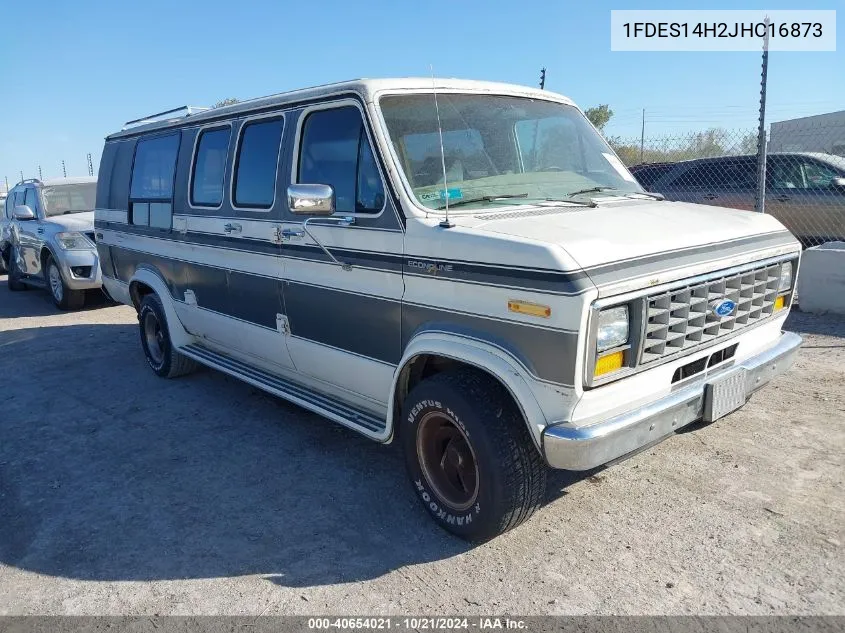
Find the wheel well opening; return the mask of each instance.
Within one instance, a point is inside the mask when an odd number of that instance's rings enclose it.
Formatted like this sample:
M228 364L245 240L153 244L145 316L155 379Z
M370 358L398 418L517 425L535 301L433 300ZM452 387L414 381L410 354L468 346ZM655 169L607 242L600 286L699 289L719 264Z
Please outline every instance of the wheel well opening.
M52 257L52 253L50 252L48 248L42 248L40 255L40 261L42 269L46 268L48 258Z
M393 418L397 419L401 411L405 399L415 386L424 380L436 374L463 367L467 367L485 373L502 386L503 390L511 397L513 397L501 381L487 370L465 362L434 354L422 354L413 358L403 369L397 381L394 397Z
M140 311L141 303L146 295L154 292L153 288L143 282L137 281L133 281L130 285L129 291L132 302L137 312Z
M418 383L435 374L468 364L446 357L430 354L422 354L415 357L403 368L398 380L394 397L394 418L398 415L407 396Z

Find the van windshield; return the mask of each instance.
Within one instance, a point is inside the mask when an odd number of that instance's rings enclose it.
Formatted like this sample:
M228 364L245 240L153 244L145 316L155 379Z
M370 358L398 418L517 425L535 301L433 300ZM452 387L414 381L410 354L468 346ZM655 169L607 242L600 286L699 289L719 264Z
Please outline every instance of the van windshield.
M564 200L570 197L642 193L642 189L608 145L575 107L555 102L519 97L471 94L437 93L446 173L444 178L437 113L433 94L386 96L381 99L380 105L392 144L415 197L424 206L435 210L458 203L476 209L511 204L533 204L540 200Z
M95 207L96 191L96 182L82 183L48 186L42 187L42 197L44 205L44 212L47 217L68 214L93 211Z

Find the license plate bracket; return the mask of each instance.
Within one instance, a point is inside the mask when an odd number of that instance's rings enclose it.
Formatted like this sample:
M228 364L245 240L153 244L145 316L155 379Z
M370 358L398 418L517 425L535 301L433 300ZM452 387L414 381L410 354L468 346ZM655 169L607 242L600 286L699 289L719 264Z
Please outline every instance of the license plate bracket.
M711 422L719 419L731 413L744 405L747 400L746 379L746 372L744 368L737 368L708 382L705 386L705 397L703 417L704 421Z

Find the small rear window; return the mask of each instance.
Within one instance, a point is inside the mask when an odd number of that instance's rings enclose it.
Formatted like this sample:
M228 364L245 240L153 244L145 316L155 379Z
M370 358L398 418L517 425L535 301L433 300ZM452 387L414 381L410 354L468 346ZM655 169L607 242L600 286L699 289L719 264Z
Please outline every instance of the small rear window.
M230 134L230 127L202 131L198 140L196 154L194 159L191 194L191 203L196 206L218 207L222 203L224 174L228 150Z
M159 137L139 140L136 147L130 192L130 198L135 199L141 199L168 200L172 198L173 186L176 158L178 152L180 133Z
M130 222L134 225L151 227L161 229L170 229L172 222L172 202L175 167L181 135L178 133L139 140L136 147L130 189Z
M241 138L235 165L234 206L261 209L269 209L273 204L275 197L275 186L283 126L283 118L273 118L244 123L241 133Z

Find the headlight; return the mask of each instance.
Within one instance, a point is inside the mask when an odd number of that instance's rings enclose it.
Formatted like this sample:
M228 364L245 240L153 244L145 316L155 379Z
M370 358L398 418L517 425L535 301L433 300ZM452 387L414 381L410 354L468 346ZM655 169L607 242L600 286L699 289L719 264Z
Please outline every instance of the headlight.
M785 262L781 267L780 277L778 285L778 291L785 291L790 289L792 284L792 262Z
M64 250L87 250L92 248L93 246L90 240L81 233L77 232L63 232L56 235L57 244Z
M629 318L627 305L600 311L597 334L597 351L600 352L623 345L628 341L629 331Z

